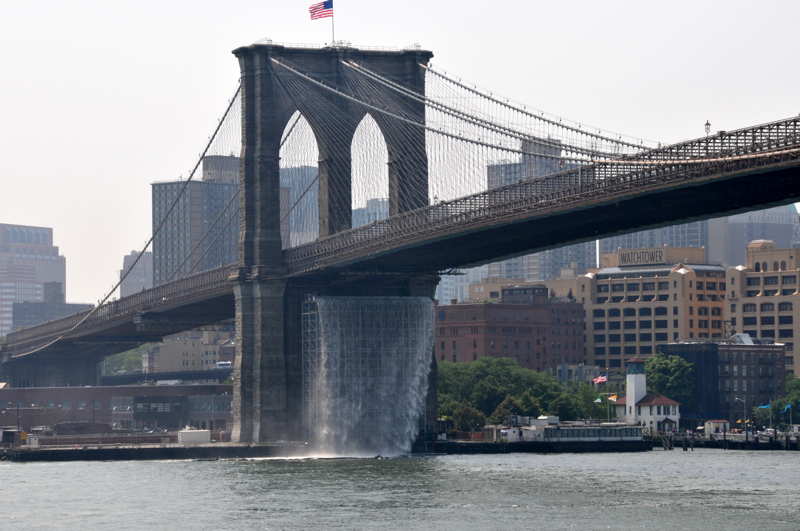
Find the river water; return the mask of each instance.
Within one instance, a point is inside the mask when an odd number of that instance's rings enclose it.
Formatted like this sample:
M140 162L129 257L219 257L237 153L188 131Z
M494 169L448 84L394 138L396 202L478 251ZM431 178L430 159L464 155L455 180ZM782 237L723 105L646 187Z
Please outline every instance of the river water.
M98 529L255 530L490 530L573 529L800 530L800 452L696 450L687 453L679 450L632 454L491 455L418 457L395 459L310 459L202 462L182 461L0 464L0 529L94 530Z

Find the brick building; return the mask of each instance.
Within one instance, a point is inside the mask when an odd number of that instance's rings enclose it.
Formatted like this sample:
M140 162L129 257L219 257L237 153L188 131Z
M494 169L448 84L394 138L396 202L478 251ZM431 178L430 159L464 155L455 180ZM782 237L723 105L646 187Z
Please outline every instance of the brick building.
M743 417L750 418L753 408L768 404L773 400L785 396L785 345L755 340L746 335L737 335L723 342L689 342L673 343L659 347L666 355L677 355L693 365L695 378L694 391L695 404L684 410L684 417L700 421L719 418L727 419L732 425Z
M523 367L539 371L562 364L585 364L583 309L579 303L569 302L552 302L548 300L545 286L527 286L516 288L505 288L505 299L519 301L515 303L505 302L493 304L454 304L436 307L436 357L438 361L470 362L486 356L513 358Z

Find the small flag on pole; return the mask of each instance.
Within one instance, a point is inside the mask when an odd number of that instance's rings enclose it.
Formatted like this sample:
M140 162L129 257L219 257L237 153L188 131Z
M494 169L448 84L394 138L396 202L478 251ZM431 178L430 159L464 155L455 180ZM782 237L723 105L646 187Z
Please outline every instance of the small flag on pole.
M607 399L609 400L616 403L618 395L614 395L612 396L611 396Z
M768 405L758 407L758 409L763 409L770 408L771 406L771 404L766 404Z
M597 403L601 403L601 397L597 397L597 399L593 402Z
M598 377L593 380L594 384L604 383L607 382L607 378L606 373L603 373L602 375Z
M736 423L741 423L741 419L739 420L737 420Z
M333 0L325 0L325 1L314 4L309 7L310 17L311 15L311 20L315 20L323 18L333 17Z
M787 404L787 405L783 411L780 413L782 414L786 412L791 408L791 404Z

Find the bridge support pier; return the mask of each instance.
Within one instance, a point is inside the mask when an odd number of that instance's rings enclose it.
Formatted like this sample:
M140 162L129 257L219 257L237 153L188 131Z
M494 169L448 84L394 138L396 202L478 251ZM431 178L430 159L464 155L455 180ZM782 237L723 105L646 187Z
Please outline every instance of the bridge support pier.
M240 280L234 283L236 306L236 324L239 354L236 358L234 372L234 395L233 404L235 416L232 440L242 442L254 442L287 439L287 382L284 355L284 292L287 283L283 280L256 281Z

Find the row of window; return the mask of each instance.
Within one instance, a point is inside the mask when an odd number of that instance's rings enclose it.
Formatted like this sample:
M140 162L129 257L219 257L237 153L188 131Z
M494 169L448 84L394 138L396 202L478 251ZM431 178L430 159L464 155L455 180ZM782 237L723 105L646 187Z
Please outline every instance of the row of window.
M44 406L38 401L24 402L18 401L14 402L0 401L0 409L31 407L35 408ZM69 400L65 400L61 401L46 401L46 408L51 409L71 410L73 403ZM92 408L97 410L102 409L102 401L100 400L87 401L83 400L78 400L75 405L78 410L83 410L87 409L87 402ZM113 408L110 401L109 403L109 409Z
M607 336L603 334L594 334L594 343L605 343L607 338L609 343L622 342L621 337L624 342L637 342L637 334L633 333L634 334L610 334ZM668 333L640 333L638 336L640 342L652 342L654 336L656 342L668 342Z
M781 277L773 276L763 277L763 285L767 286L772 285L776 286L780 284L787 285L792 285L797 284L797 275L786 275ZM761 286L761 277L748 277L746 280L746 286Z
M792 314L787 316L778 316L778 324L783 325L789 325L793 324L793 318ZM775 316L761 316L761 325L776 325L776 320ZM743 317L742 324L746 326L752 325L753 326L757 325L758 317ZM736 325L735 324L735 318L732 318L732 324Z
M768 272L767 262L756 262L754 265L755 272ZM782 271L786 270L786 261L781 261L779 266L778 261L773 261L773 271Z
M742 304L742 309L743 313L753 313L757 311L759 305L752 303ZM793 304L790 302L783 302L778 304L778 311L793 311ZM775 303L762 303L760 306L760 312L775 311ZM731 304L731 313L736 314L736 304Z
M625 347L614 346L608 347L608 355L619 355L624 353L626 355L636 355L638 354L649 355L653 353L653 347L649 345L643 345L638 347L634 346L623 346ZM606 356L606 347L594 347L594 356ZM597 365L601 366L605 366L605 360L595 360ZM620 366L611 364L608 367ZM609 360L610 363L613 360Z
M637 321L610 321L607 323L602 321L594 322L594 331L600 331L605 330L607 324L609 330L618 330L622 329L629 330L633 330L637 329ZM668 319L662 319L653 321L649 320L644 320L638 321L638 329L650 329L655 328L660 329L664 329L668 328ZM673 320L674 327L678 327L678 320Z

